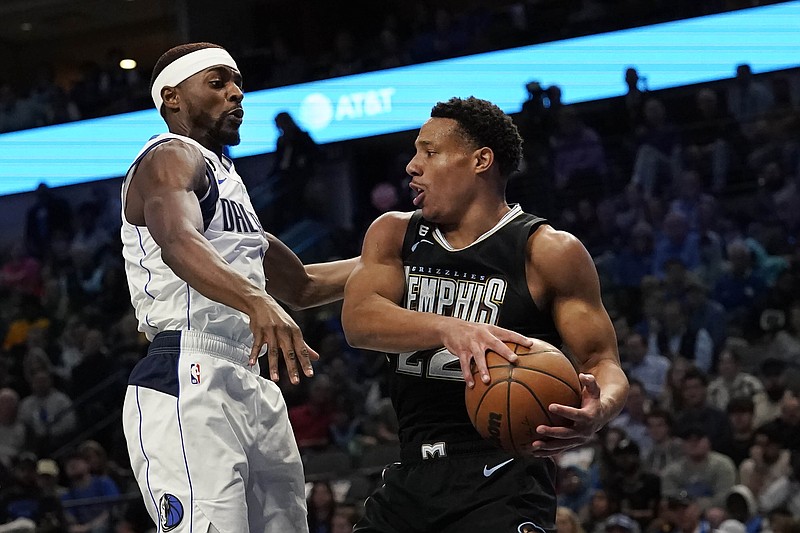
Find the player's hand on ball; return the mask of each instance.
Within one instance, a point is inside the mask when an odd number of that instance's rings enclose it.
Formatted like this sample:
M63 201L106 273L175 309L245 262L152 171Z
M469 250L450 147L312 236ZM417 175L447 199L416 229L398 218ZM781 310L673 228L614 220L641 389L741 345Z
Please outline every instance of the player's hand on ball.
M503 341L516 343L525 346L530 346L533 340L516 332L492 325L472 323L460 320L455 320L452 326L448 327L443 339L443 345L452 354L458 357L466 385L471 388L474 384L472 369L473 361L483 382L488 384L491 380L487 366L485 355L487 351L493 351L512 363L516 361L517 357Z
M592 439L594 435L602 426L605 420L600 399L600 388L592 374L580 373L579 377L582 387L581 407L577 408L564 405L552 404L548 407L550 412L568 421L567 426L551 426L541 425L536 428L537 433L545 438L533 442L528 452L532 455L541 457L558 455L564 451L584 444Z

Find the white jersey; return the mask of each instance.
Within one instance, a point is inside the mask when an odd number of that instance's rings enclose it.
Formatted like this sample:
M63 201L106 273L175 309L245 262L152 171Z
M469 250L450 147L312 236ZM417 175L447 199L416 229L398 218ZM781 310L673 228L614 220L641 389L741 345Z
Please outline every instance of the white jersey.
M121 233L127 278L132 301L139 323L139 328L151 341L158 332L170 330L196 330L224 337L249 347L252 343L252 334L248 327L249 317L237 310L205 297L176 275L162 260L161 249L145 226L133 225L125 219L125 205L128 186L142 158L155 146L168 142L183 142L199 148L205 158L210 185L208 191L200 200L204 223L204 235L211 244L230 265L260 288L266 286L262 262L268 243L243 182L229 159L223 156L222 160L215 154L190 138L166 132L151 139L145 145L127 172L122 189L122 226Z

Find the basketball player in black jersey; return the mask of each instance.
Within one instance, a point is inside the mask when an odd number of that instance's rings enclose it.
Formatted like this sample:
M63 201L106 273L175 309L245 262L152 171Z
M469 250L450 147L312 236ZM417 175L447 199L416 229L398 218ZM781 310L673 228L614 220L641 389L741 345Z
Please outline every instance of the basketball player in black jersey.
M407 166L418 209L415 213L389 212L374 221L366 234L361 257L346 286L343 319L346 336L352 346L389 353L392 399L400 424L401 461L384 471L384 484L366 501L365 516L354 529L358 533L424 533L554 531L556 505L553 455L584 443L621 410L627 394L628 382L620 367L614 330L600 298L599 281L592 259L578 239L505 202L506 181L520 161L522 141L511 119L492 103L471 97L436 104L416 140L416 154ZM483 381L490 381L484 354L492 349L514 363L516 357L502 342L507 341L530 345L530 337L542 338L573 354L581 372L582 407L552 405L550 411L571 420L571 427L538 426L539 439L532 443L525 457L513 457L482 439L469 421L464 402L464 384L474 386L469 365L475 364Z

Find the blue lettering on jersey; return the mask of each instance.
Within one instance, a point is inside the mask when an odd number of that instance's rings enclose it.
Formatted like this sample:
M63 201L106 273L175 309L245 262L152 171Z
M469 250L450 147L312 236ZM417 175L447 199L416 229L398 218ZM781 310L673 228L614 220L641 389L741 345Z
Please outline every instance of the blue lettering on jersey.
M223 231L235 231L241 233L254 233L262 231L261 225L256 215L246 209L246 207L232 200L225 198L220 199L222 208L223 218Z

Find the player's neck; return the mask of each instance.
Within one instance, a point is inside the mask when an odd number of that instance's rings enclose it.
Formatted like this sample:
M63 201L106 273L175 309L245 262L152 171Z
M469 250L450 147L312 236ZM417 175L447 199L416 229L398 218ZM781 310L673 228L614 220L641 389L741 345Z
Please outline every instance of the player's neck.
M499 221L512 209L504 200L487 204L474 204L465 211L457 222L453 224L439 224L439 229L450 245L456 248L463 248L473 243L483 235L496 226Z

